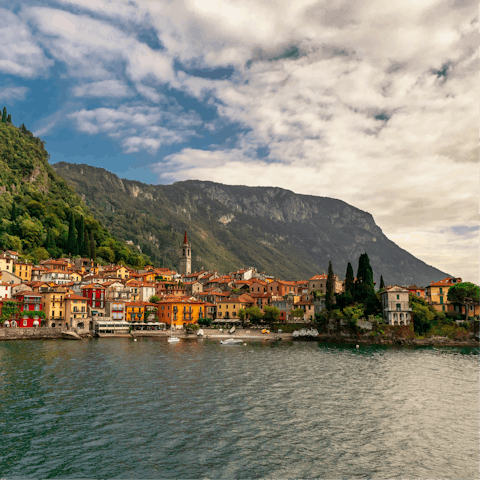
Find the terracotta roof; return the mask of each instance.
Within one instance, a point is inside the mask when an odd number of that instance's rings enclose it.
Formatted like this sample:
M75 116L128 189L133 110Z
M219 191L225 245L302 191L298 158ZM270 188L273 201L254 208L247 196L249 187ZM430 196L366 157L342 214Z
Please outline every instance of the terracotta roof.
M429 286L451 286L456 284L462 282L462 279L460 278L450 277L445 278L445 279L435 282L432 281Z
M74 294L70 294L65 296L66 299L75 300L89 300L88 298L84 297Z
M105 289L105 287L99 284L89 284L81 287L81 289L93 288L100 289Z

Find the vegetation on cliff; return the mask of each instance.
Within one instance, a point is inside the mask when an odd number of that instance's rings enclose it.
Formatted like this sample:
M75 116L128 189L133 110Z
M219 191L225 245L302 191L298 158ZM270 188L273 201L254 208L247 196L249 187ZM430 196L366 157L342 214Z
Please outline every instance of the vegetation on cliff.
M48 163L49 156L42 140L36 137L23 125L19 129L11 123L11 118L4 107L0 129L0 250L9 249L17 251L30 261L38 261L46 258L79 255L95 258L101 262L120 262L137 267L143 266L149 259L134 249L113 238L105 227L97 220L75 192L62 178L58 176Z

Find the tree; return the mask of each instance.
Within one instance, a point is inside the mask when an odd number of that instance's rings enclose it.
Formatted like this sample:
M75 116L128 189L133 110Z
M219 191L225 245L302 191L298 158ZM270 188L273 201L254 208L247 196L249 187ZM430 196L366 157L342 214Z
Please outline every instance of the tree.
M280 316L280 311L277 307L271 306L266 305L264 308L264 321L268 323L272 323L277 322Z
M363 305L359 304L358 304L354 306L349 306L343 309L343 313L347 322L350 327L356 327L358 320L364 316L364 309Z
M469 305L479 305L480 289L477 285L470 282L461 282L456 284L449 288L447 298L448 301L454 304L461 305L465 307L465 320L468 321L469 317L469 313L468 309Z
M300 308L296 308L298 309L293 309L290 311L290 315L296 319L302 318L303 319L305 314L304 310Z
M70 213L68 233L67 246L67 250L70 255L74 256L78 254L78 247L77 243L75 227L74 222L74 217L73 212Z
M90 231L90 258L94 261L96 261L96 246L93 234L93 231Z
M409 296L409 302L412 309L413 322L414 326L414 330L417 334L421 334L425 335L436 323L436 314L434 308L428 304L425 300L410 293Z
M84 226L84 219L83 215L79 218L78 222L77 245L78 254L83 257L85 256L84 233L85 235Z
M381 276L380 279L380 285L379 290L384 290L385 286L383 278L383 276Z
M345 285L345 292L349 292L353 297L354 289L354 274L352 266L350 262L348 262L346 274Z
M376 315L381 309L380 303L375 293L373 278L373 271L371 267L367 253L364 253L360 255L355 286L354 298L355 302L365 304L365 315Z
M6 107L3 107L2 122L2 123L6 123L7 121L7 112Z
M11 124L12 122L11 116L12 115L8 114L6 122L7 123Z
M245 309L247 315L249 319L252 323L256 323L261 322L259 321L263 319L263 313L259 307L255 306L251 307L249 307Z
M12 204L10 219L13 223L17 218L17 211L16 204L14 201Z
M47 238L45 243L45 247L51 256L52 255L56 249L56 247L52 229L48 229L47 234Z
M327 310L330 311L332 310L335 300L335 280L331 260L329 264L326 285L326 300L325 302Z
M161 299L160 298L159 296L155 295L154 295L150 297L149 302L151 303L155 303L155 304L159 303Z
M84 247L84 253L81 255L86 258L91 258L90 251L90 245L89 236L87 230L85 230L84 235L84 239L83 243Z

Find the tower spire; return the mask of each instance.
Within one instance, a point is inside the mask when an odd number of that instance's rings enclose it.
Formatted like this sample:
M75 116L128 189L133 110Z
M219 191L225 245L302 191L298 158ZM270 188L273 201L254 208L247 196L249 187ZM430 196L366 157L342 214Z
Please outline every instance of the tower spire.
M187 232L185 229L184 240L183 244L186 245L188 244Z

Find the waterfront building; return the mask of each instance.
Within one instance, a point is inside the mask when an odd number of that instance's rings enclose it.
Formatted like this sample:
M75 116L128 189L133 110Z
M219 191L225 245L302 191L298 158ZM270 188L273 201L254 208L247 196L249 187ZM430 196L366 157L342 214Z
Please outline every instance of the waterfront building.
M185 229L184 239L182 247L180 250L179 267L179 273L183 278L191 273L191 245L188 241L187 235L187 231Z
M98 283L81 286L82 295L88 299L87 303L90 310L90 315L96 315L105 314L105 287Z
M457 283L462 283L462 278L448 277L444 279L436 282L432 281L428 287L427 285L426 292L427 302L434 307L435 310L444 312L448 311L448 303L447 297L449 288Z
M129 303L129 300L126 301L121 298L118 297L114 298L107 299L105 303L106 307L106 316L110 318L115 321L121 321L126 320L126 303Z
M238 311L241 309L245 309L251 306L254 306L254 299L249 295L240 295L239 297L227 298L217 302L217 319L233 319L238 318Z
M408 289L400 287L395 285L396 286L388 287L381 292L381 300L383 312L383 319L388 322L389 325L408 325L413 321L412 312L409 303L409 293Z
M59 326L63 326L65 322L65 297L69 292L66 287L53 286L55 287L48 286L39 288L42 299L42 309L46 316L46 323L48 327Z
M66 325L70 328L76 328L81 331L88 331L87 306L88 299L84 297L73 294L67 294L65 297L65 319Z
M128 322L143 322L144 320L145 307L144 303L140 302L125 302L125 320Z
M13 298L18 301L19 305L18 321L16 322L18 327L33 327L36 319L39 326L41 320L40 316L37 312L42 312L42 295L34 292L21 292L13 295Z
M204 318L207 313L205 303L201 301L188 298L182 298L168 297L163 299L158 303L159 321L170 325L174 328L180 328L184 325L198 322L198 318Z

